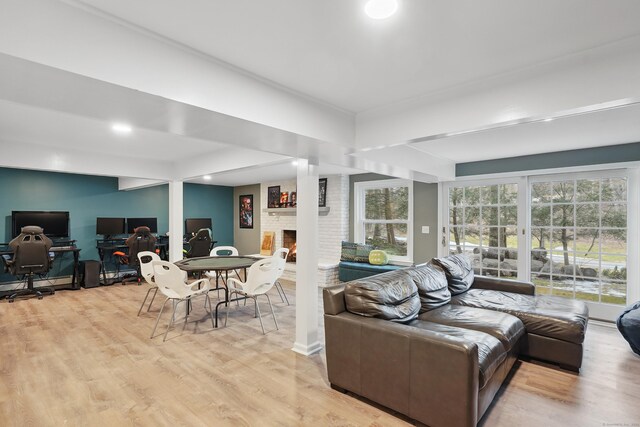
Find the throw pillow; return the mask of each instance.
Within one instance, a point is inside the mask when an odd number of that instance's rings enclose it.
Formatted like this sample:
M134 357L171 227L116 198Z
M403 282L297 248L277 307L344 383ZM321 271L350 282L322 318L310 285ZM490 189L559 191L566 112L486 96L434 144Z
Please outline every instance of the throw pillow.
M356 250L357 244L355 243L350 242L342 241L341 254L341 261L351 262L355 262L356 254Z
M369 254L369 263L373 265L387 265L389 261L389 258L386 252L382 250L372 250Z
M469 257L463 254L457 254L439 258L433 258L432 263L444 269L448 283L449 289L452 295L457 295L465 292L472 286L474 279L474 272Z
M375 248L371 245L363 244L357 244L355 258L355 262L365 263L369 263L369 256L370 252Z

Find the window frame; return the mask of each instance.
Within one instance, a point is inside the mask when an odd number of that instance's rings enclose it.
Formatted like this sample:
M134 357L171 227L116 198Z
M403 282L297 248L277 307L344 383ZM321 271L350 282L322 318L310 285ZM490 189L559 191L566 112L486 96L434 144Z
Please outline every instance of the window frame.
M395 263L413 263L413 223L414 219L413 198L413 181L405 179L383 179L385 180L363 181L354 183L354 241L357 243L365 243L365 228L366 224L406 224L407 230L407 256L389 255L389 259ZM365 195L367 190L376 189L389 188L392 187L408 187L408 196L407 219L387 220L369 220L365 218Z

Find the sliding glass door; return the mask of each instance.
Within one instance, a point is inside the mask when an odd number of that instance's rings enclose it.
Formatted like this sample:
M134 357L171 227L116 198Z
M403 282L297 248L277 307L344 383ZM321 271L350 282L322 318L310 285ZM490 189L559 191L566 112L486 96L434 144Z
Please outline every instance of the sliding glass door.
M466 253L471 257L476 274L530 280L537 286L535 292L586 301L594 318L613 320L625 305L640 294L640 286L629 288L638 270L636 264L628 265L630 257L637 257L639 252L637 231L638 213L629 207L638 206L637 171L618 170L556 175L544 175L505 179L447 183L443 184L443 220L441 253Z

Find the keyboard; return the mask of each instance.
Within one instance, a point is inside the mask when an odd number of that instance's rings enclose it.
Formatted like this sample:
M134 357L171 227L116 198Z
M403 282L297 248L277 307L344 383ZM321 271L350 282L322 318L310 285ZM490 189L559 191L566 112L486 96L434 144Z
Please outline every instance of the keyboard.
M54 252L58 251L62 251L71 250L75 249L75 246L55 246L53 247L49 250Z

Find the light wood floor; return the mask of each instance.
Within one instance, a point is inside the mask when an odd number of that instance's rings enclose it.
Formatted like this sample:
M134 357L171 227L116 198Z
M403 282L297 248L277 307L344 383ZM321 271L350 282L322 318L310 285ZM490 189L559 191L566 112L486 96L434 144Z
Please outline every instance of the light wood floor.
M116 286L60 292L41 300L0 301L0 426L114 426L127 425L150 426L398 426L411 425L408 421L362 400L330 389L327 381L324 353L308 358L290 351L293 342L295 307L282 304L274 292L280 329L263 336L251 306L238 310L232 310L228 327L213 330L200 303L195 304L193 319L182 333L181 325L169 333L169 339L163 344L161 336L149 339L160 302L156 301L151 313L136 314L147 286ZM615 329L590 324L587 336L584 366L580 376L537 363L519 362L515 372L481 423L485 426L569 426L640 425L640 359L633 354ZM293 286L287 288L291 303L295 301ZM271 317L265 317L265 327L274 328ZM163 332L169 314L161 320L159 330Z

